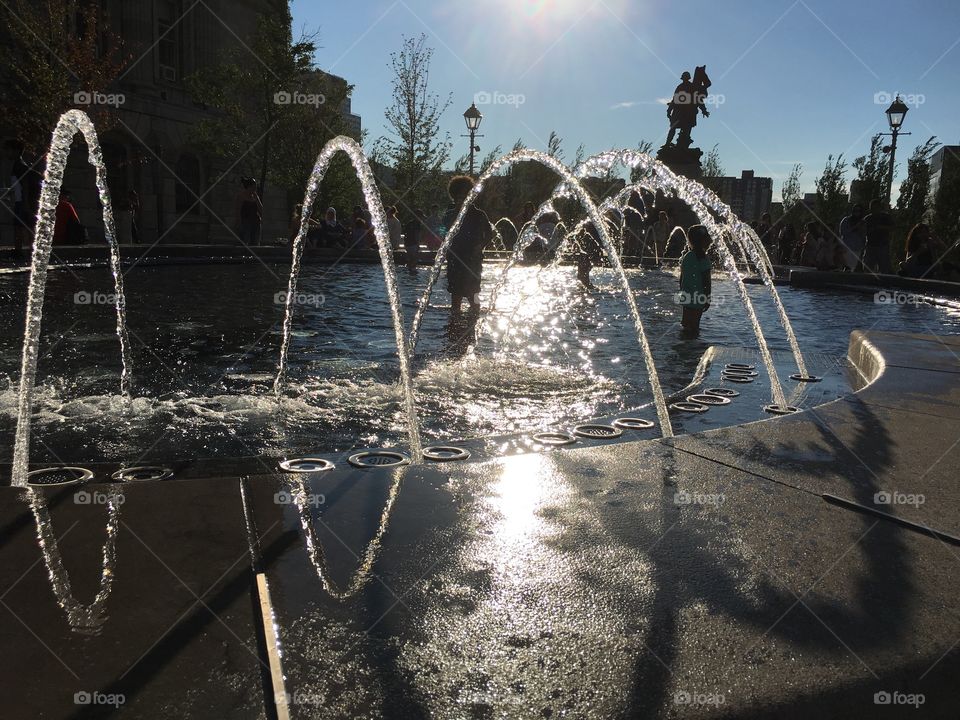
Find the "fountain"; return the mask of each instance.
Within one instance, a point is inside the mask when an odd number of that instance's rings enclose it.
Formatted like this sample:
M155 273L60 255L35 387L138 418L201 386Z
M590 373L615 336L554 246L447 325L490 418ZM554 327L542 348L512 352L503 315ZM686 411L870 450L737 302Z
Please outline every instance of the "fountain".
M569 230L559 222L552 237L548 267L557 267L568 245L590 224L597 226L600 244L626 299L637 340L641 348L662 435L669 438L673 432L665 398L642 319L620 260L620 242L629 211L642 216L641 211L628 205L631 194L639 190L671 193L687 203L707 228L746 313L771 384L772 412L787 407L784 392L752 301L747 292L733 250L754 267L771 293L799 370L793 379L810 380L797 340L772 279L769 258L756 236L713 192L675 174L659 161L632 149L600 153L579 163L572 171L557 160L538 151L520 149L503 156L488 167L466 201L474 202L490 177L516 162L537 162L556 173L560 181L552 196L540 204L533 218L518 229L505 217L492 224L496 236L500 237L499 225L508 223L518 237L490 293L491 311L511 272L538 235L537 222L545 213L556 212L553 203L557 198L574 198L587 215ZM341 151L349 157L362 186L377 241L399 363L401 391L410 454L415 462L424 460L412 364L425 311L444 264L450 240L462 224L463 212L457 217L442 244L406 335L385 215L370 167L359 145L350 138L338 137L327 143L318 155L306 189L300 228L294 240L285 303L281 345L273 387L274 397L283 406L301 265L312 208L331 160ZM61 118L53 137L46 173L28 297L27 326L24 342L13 469L14 485L26 485L31 413L45 281L50 256L56 201L72 139L82 132L90 148L89 158L96 171L116 292L117 329L123 361L120 390L129 398L131 371L120 260L102 157L93 123L80 111L70 111ZM640 172L641 178L597 206L580 181L587 177L607 174L617 163ZM475 330L476 338L489 318L485 317ZM497 247L505 247L501 237Z
M312 210L323 178L334 156L340 152L347 153L360 180L372 221L381 259L394 327L407 420L411 456L416 462L422 458L422 446L410 365L410 355L404 331L404 324L396 280L396 272L385 212L372 172L360 146L352 138L340 136L329 141L320 152L310 176L303 204L301 224L293 245L289 280L285 303L285 313L282 342L274 391L279 401L285 380L292 328L294 307L303 250Z
M781 324L785 331L799 372L795 379L805 380L816 379L808 373L794 330L773 282L771 261L759 238L753 230L739 220L730 208L712 191L700 184L676 174L660 161L632 149L600 153L584 160L573 172L577 176L601 175L609 170L617 163L621 163L631 169L641 168L646 175L657 178L656 189L675 192L690 206L702 222L709 216L708 209L724 220L728 230L746 257L750 259L770 292L775 304ZM643 182L632 185L628 189L638 188L649 189ZM715 244L719 238L726 245L722 237L713 235Z
M71 110L62 115L53 134L43 181L32 259L26 314L26 327L23 346L18 404L17 426L12 473L12 483L17 486L26 486L29 461L30 427L33 393L36 377L44 296L55 225L55 216L65 169L74 137L82 133L88 147L88 158L96 173L96 183L103 208L103 220L106 238L110 251L110 264L115 286L116 329L120 344L123 367L121 375L121 393L129 399L132 368L125 319L125 304L119 251L105 165L94 125L86 114L78 110Z
M566 167L552 156L535 150L521 149L513 151L493 162L472 189L437 253L431 274L414 316L410 334L410 346L415 349L420 325L445 259L451 240L457 233L469 206L482 191L485 181L501 169L514 163L522 161L535 161L551 169L571 186L571 191L586 210L598 231L599 238L607 259L621 284L635 326L649 378L663 437L672 437L673 433L667 408L658 374L636 302L631 291L617 251L605 227L599 211L589 194Z

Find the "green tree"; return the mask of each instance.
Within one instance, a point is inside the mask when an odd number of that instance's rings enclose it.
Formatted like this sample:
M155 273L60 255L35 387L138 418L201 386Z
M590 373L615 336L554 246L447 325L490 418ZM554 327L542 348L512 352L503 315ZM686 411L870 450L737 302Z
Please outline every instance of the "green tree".
M871 140L870 150L867 154L856 158L851 165L857 171L856 184L851 187L851 202L858 202L867 205L873 198L885 198L887 194L887 182L890 164L889 153L883 152L882 135L875 135Z
M845 177L847 165L841 153L835 160L832 154L828 156L823 172L815 182L816 192L816 214L830 232L836 233L841 219L844 217L849 203L846 191Z
M708 178L713 178L722 177L726 174L720 159L717 143L715 144L708 153L702 169L702 176Z
M243 174L259 178L261 194L271 182L289 191L302 191L317 154L327 141L344 130L344 124L339 109L351 88L315 68L312 60L316 47L312 35L305 35L295 42L292 37L290 12L288 7L284 12L260 15L248 49L239 45L227 51L219 64L199 72L187 79L187 86L195 99L211 110L210 116L195 127L193 141L216 158L234 167Z
M700 182L706 187L718 193L720 192L720 184L719 179L725 175L725 171L720 160L718 145L715 144L708 153L702 167Z
M96 3L77 0L8 0L0 3L0 62L3 66L4 122L32 154L45 151L52 131L62 113L74 107L84 110L92 119L101 133L116 122L116 104L84 102L93 94L111 95L110 88L130 60L119 37L112 32L106 12Z
M898 199L896 205L898 224L907 227L911 227L922 220L927 213L929 206L930 169L929 164L930 158L940 144L934 135L924 143L916 147L907 162L907 176L901 184Z
M378 139L374 147L374 156L380 161L394 168L396 181L395 188L382 188L398 202L408 207L427 207L443 195L443 167L450 157L451 145L449 134L441 137L439 126L441 117L452 102L452 92L443 100L430 90L430 67L433 51L426 43L426 36L422 34L417 38L404 38L400 51L392 53L390 66L393 72L392 102L385 111L388 135Z
M781 191L781 195L782 203L786 213L800 201L802 196L800 179L802 175L802 165L798 162L792 168L784 182Z
M631 168L630 177L630 182L635 183L640 182L646 175L646 174L641 167ZM651 155L653 150L653 143L647 140L640 140L637 149L642 154Z

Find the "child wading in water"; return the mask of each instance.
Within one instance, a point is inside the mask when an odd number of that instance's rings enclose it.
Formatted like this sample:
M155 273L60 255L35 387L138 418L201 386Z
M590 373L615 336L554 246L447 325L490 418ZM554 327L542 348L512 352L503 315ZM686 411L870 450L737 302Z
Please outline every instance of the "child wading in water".
M689 250L683 255L680 265L680 292L678 301L682 308L682 325L685 331L695 337L699 332L702 314L709 308L711 299L711 264L707 254L711 242L706 226L696 225L689 228L688 235Z
M447 270L448 290L451 295L451 314L456 315L460 313L463 298L468 300L471 313L477 314L480 309L478 298L481 286L481 277L483 262L483 250L492 238L492 229L486 214L472 203L466 210L460 228L449 244L447 259ZM448 192L453 203L445 218L446 228L452 226L465 201L475 184L472 178L465 176L455 176L449 181Z

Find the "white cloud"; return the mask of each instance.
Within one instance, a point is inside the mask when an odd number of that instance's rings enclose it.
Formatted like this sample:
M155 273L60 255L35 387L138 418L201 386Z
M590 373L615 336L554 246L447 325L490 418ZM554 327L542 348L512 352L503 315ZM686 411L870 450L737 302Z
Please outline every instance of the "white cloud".
M631 108L640 105L665 105L669 103L671 98L657 98L655 101L643 100L622 101L610 106L610 110L614 110Z

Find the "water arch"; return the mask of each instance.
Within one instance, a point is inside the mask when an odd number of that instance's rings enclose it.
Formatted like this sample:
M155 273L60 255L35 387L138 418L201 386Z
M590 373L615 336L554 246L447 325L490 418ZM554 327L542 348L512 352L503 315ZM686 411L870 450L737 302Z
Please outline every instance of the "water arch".
M132 370L129 339L127 335L125 304L120 258L106 169L96 130L89 117L82 111L72 109L61 116L54 131L47 157L36 227L26 313L26 326L22 355L17 422L11 484L25 487L27 480L33 390L35 385L45 288L56 220L56 211L66 166L73 141L77 134L82 134L88 147L88 161L96 170L96 183L103 210L103 218L106 240L110 249L110 266L114 281L117 328L123 364L120 382L122 395L130 396Z
M510 153L494 161L484 173L469 194L437 253L429 280L416 310L410 333L410 347L415 349L420 325L448 251L451 240L459 230L467 209L483 190L486 180L503 168L517 162L528 161L538 162L560 176L572 195L579 201L596 227L607 259L619 279L636 328L653 394L663 437L673 437L672 428L657 370L655 366L640 314L619 258L596 204L568 168L555 158L543 152L527 149L521 149Z
M312 210L322 181L333 158L341 152L348 156L361 183L367 206L371 214L374 233L378 244L393 321L407 416L410 451L414 460L419 460L422 456L419 425L410 366L410 357L396 282L396 275L392 249L389 239L387 220L371 168L359 144L349 137L338 136L327 143L318 155L304 197L300 228L292 246L291 270L285 302L285 313L282 342L274 391L278 399L285 381L295 302L303 250Z

